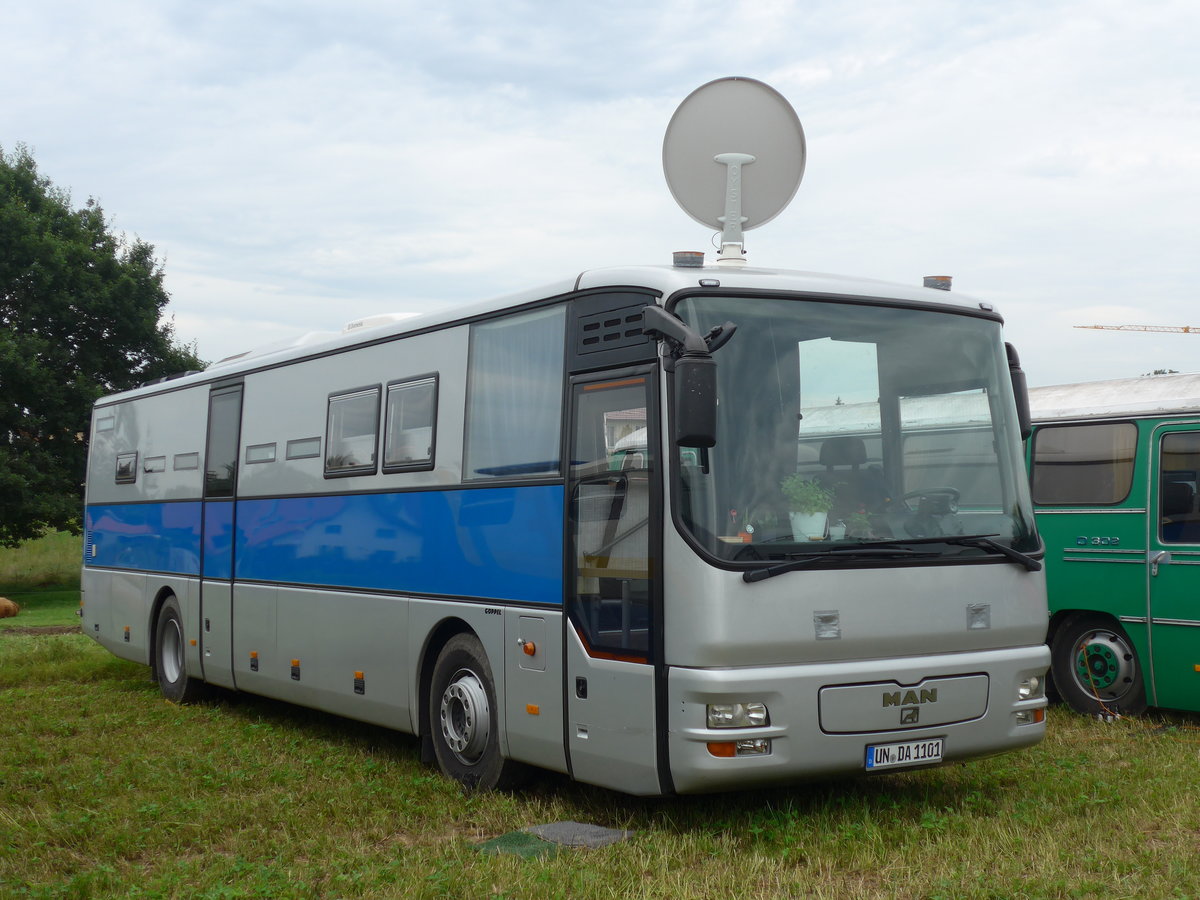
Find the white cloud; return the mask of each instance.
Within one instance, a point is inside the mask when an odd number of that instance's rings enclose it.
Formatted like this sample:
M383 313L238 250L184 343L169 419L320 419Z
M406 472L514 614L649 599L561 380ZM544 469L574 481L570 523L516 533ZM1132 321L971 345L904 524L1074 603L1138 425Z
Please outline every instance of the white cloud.
M596 265L665 261L674 248L706 249L709 235L673 206L659 167L661 134L677 103L702 82L730 73L760 77L789 97L804 123L810 146L805 182L789 210L746 238L753 262L917 282L923 274L954 274L956 287L1000 305L1034 383L1123 376L1166 366L1188 370L1189 336L1151 343L1145 336L1074 330L1091 310L1111 307L1138 319L1190 325L1197 274L1194 201L1200 182L1200 107L1192 58L1200 11L1191 0L1125 5L1114 0L964 4L943 0L891 3L614 3L588 10L546 2L445 5L367 2L333 8L317 2L114 2L103 7L52 0L12 11L0 41L0 81L12 86L0 111L0 144L30 143L45 175L83 197L97 195L118 227L149 241L165 256L177 331L210 359L379 310L416 309L480 299Z

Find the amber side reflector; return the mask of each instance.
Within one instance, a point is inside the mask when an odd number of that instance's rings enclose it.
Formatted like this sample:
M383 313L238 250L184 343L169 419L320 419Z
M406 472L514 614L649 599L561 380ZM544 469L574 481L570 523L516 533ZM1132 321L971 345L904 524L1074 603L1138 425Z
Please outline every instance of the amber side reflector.
M731 740L726 742L707 742L707 748L711 755L722 758L732 758L736 756L736 743Z
M1045 721L1045 708L1034 710L1033 715L1033 721L1036 723L1040 723Z
M531 715L540 715L540 706L536 704L527 704L526 709L527 713Z
M190 641L189 642L191 646L197 646L197 640L195 639L190 639Z
M1200 672L1200 664L1198 664L1194 666L1194 668L1196 672Z

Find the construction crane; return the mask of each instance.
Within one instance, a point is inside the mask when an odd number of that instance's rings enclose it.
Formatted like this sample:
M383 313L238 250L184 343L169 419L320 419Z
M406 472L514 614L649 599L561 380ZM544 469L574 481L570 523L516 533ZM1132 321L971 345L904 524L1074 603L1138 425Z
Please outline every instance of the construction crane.
M1150 325L1078 325L1072 327L1086 329L1170 333L1193 333L1200 334L1200 326L1172 326Z

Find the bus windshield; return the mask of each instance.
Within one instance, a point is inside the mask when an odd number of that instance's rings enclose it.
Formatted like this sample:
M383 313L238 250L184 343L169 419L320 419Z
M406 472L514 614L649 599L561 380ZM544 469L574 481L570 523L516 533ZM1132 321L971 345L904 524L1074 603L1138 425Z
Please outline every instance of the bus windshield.
M726 562L777 561L830 552L836 565L878 564L884 554L848 554L852 545L919 542L920 555L889 554L889 566L902 559L979 558L996 554L998 545L1027 553L1039 549L1020 454L1020 437L999 322L979 316L888 305L815 300L797 297L727 297L706 295L683 298L673 311L701 334L728 320L737 324L737 335L716 353L719 399L717 445L707 450L684 449L678 456L674 509L680 526L702 553ZM987 536L987 541L964 541L963 536Z

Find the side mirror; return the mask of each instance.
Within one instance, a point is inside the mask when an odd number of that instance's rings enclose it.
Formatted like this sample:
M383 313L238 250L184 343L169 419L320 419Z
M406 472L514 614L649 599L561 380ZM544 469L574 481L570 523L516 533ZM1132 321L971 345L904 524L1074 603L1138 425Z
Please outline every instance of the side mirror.
M682 447L713 447L716 443L716 417L717 405L716 364L710 356L683 356L675 361L674 380L675 443Z
M1021 366L1018 354L1011 342L1005 344L1008 360L1009 372L1018 415L1018 422L1022 439L1027 441L1032 433L1032 422L1026 376Z
M666 366L673 372L674 388L675 444L682 447L713 447L716 442L716 365L711 356L708 342L677 317L654 305L647 305L643 311L643 332L652 338L666 343L672 352ZM711 335L715 342L725 331L729 334L719 343L724 343L737 327L727 323Z

